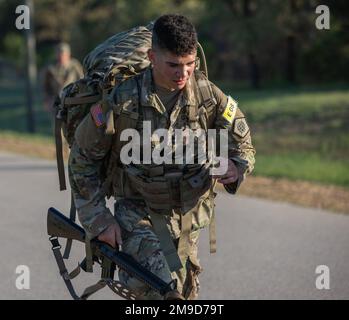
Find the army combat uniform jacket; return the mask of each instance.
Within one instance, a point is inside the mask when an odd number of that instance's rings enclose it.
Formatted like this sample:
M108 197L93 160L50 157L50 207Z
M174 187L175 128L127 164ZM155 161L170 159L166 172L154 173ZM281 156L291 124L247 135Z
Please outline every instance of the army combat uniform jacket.
M100 172L103 160L112 146L113 136L106 135L104 126L97 126L94 121L93 116L89 114L79 126L76 133L76 142L73 146L70 156L69 165L70 180L80 220L82 224L91 237L95 237L105 229L113 220L113 216L106 207L105 196L102 186ZM133 97L136 91L140 89L139 107L141 115L138 119L137 130L141 133L144 120L150 120L153 126L152 131L159 128L182 128L187 126L187 108L190 103L198 103L190 87L194 81L189 81L179 98L177 103L170 114L166 113L166 109L156 95L152 81L151 68L137 77L142 86L139 88L134 79L127 80L118 87L114 89L110 97L110 102L116 114L120 113L120 108L127 106L134 102ZM229 129L229 158L233 160L237 166L240 174L238 182L224 186L229 193L235 193L245 176L252 171L254 164L254 157L255 151L252 145L250 132L243 113L237 107L234 117L230 118L225 115L229 98L214 85L210 83L216 103L212 108L213 119L212 128ZM135 199L139 200L143 198L133 190L130 182L123 173L123 185L118 188L123 190L125 195L120 197L120 190L115 190L115 195L119 198ZM125 227L137 221L120 221ZM137 166L138 171L144 170L152 165ZM183 170L183 166L178 166L179 170Z
M115 135L106 135L105 130L108 112L103 107L104 117L96 117L96 108L92 107L90 112L77 129L69 160L69 177L80 221L89 238L96 237L117 219L124 233L132 233L135 227L142 221L148 220L155 226L157 217L161 216L165 218L167 227L173 239L177 239L177 249L181 252L181 235L183 231L183 217L190 217L189 233L194 233L209 224L213 213L215 192L213 182L205 165L197 164L131 164L126 165L118 161L108 165L117 169L107 173L114 175L110 194L116 197L115 218L106 206L106 193L101 176L106 157L113 152ZM237 166L240 178L234 183L224 186L228 192L234 195L245 176L253 170L255 150L252 146L250 132L244 116L233 99L227 96L198 71L194 73L178 97L177 102L170 111L164 106L156 93L152 77L152 70L150 66L145 72L122 83L112 91L109 97L109 108L112 108L115 119L124 111L137 119L135 128L140 135L140 141L142 143L144 122L149 121L152 133L157 129L203 129L228 129L228 156ZM211 100L209 104L204 105L199 97L202 92L210 92ZM152 150L161 142L152 136L150 146ZM192 253L192 248L187 249L186 256L191 256L195 265L196 255ZM145 147L140 143L141 159ZM188 229L188 220L184 227Z

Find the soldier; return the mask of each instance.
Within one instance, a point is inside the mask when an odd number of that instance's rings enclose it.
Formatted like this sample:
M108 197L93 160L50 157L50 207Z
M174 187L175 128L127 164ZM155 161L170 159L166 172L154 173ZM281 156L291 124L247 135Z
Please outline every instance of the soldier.
M43 79L44 103L44 107L46 111L53 112L52 108L54 99L61 91L64 87L70 83L75 81L83 77L83 70L81 65L77 59L71 58L71 50L69 44L65 43L59 43L56 47L55 51L56 53L56 59L55 63L48 66L44 72Z
M173 133L174 129L191 130L228 129L228 168L224 175L210 177L207 163L158 164L136 163L125 164L120 160L110 162L106 180L111 179L111 193L116 199L114 217L106 205L106 192L101 175L101 170L105 157L114 152L119 135L105 135L107 111L100 105L94 105L77 129L69 160L69 171L70 181L80 221L90 239L95 237L131 255L144 266L167 282L175 280L178 292L186 299L198 298L199 284L198 276L202 269L197 258L199 233L201 229L211 224L213 230L215 182L221 183L229 193L235 194L245 175L253 171L255 151L251 142L250 132L244 116L233 99L227 96L196 69L197 55L197 34L194 27L188 19L179 15L163 15L155 21L152 38L152 47L147 54L152 64L143 73L127 80L115 87L109 97L109 107L114 111L116 127L118 117L125 114L137 120L136 128L141 140L146 121L151 124L151 132L161 128ZM161 299L161 296L136 279L129 276L125 270L119 270L119 280L141 299ZM151 150L155 149L162 143L152 135ZM215 234L210 231L211 252L215 251ZM140 145L141 160L146 152L146 146Z

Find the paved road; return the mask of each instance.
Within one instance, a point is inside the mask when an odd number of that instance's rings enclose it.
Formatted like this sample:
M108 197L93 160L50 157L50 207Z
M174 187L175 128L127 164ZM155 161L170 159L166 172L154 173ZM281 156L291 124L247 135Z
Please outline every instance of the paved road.
M226 194L219 194L217 201L217 224L218 252L210 257L208 246L208 235L204 230L200 245L201 264L205 268L201 278L201 299L349 299L349 216L334 214L323 211L240 196L232 197ZM1 252L0 269L0 299L66 299L70 298L58 273L46 233L46 214L48 206L54 206L67 213L69 206L69 192L58 192L58 180L54 162L33 159L0 153L0 209L1 215L0 234ZM16 267L20 265L27 265L30 271L30 289L17 290L16 285ZM317 275L315 271L318 265L325 265L329 267L330 290L318 290L315 285ZM84 273L75 283L79 292L88 285L97 281L99 277ZM83 246L75 243L73 250L74 257L68 266L73 267L83 256ZM107 289L103 289L91 299L113 299L116 297Z

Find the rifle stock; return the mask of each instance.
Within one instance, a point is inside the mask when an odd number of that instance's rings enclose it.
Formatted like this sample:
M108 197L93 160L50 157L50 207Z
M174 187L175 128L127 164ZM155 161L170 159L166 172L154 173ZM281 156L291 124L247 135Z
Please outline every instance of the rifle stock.
M61 213L55 208L52 207L48 209L47 222L47 231L48 235L70 239L77 240L81 242L85 242L85 233L84 229L79 226Z
M107 244L97 240L93 239L91 243L92 254L97 258L95 261L104 261L107 259L110 263L107 264L108 266L115 265L123 269L136 278L169 299L174 300L182 300L183 298L173 287L173 281L169 283L164 282L163 280L141 265L129 255L123 252L119 252ZM79 226L65 216L56 209L52 207L48 209L47 222L47 233L52 237L59 237L77 240L81 242L85 242L85 230ZM108 272L107 270L106 274L113 274L114 272Z

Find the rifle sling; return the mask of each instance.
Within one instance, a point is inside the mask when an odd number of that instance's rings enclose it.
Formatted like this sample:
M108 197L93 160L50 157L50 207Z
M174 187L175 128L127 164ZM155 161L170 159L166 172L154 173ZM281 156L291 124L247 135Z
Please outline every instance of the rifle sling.
M49 239L52 245L52 250L59 269L59 271L61 275L70 294L74 300L81 300L81 298L77 295L73 286L71 282L71 278L67 270L60 250L61 248L57 237L50 237Z
M126 287L121 283L112 279L100 279L97 283L86 288L81 296L78 296L75 290L71 281L73 279L79 274L82 268L80 264L72 272L68 273L60 250L61 248L57 237L50 237L49 239L52 245L52 250L61 275L68 290L70 294L74 300L87 300L90 296L106 286L107 285L113 292L117 294L123 298L133 300L137 299L136 295L132 291Z

